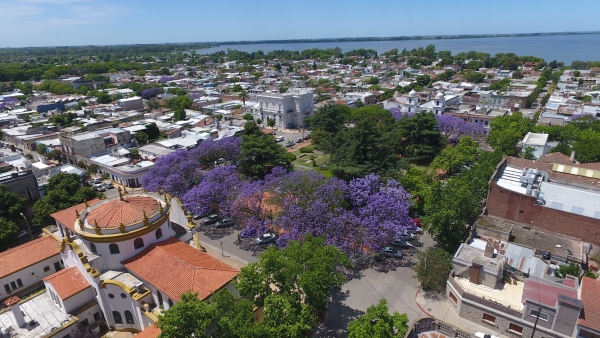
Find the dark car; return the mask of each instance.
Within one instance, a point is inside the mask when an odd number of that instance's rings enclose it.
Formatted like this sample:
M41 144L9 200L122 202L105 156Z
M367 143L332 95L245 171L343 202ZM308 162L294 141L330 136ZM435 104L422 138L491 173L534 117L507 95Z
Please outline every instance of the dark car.
M401 239L395 239L390 242L390 246L394 246L392 247L407 249L411 247L412 246L405 241Z
M269 233L265 233L267 234L263 234L256 238L256 244L268 244L273 242L277 239L276 238L275 234Z
M232 226L234 225L234 222L232 218L226 217L228 218L223 218L223 219L215 223L215 227L218 228L222 228Z
M407 232L408 231L413 234L420 234L424 231L422 229L416 226L411 227L407 228Z
M411 233L407 228L405 231L398 236L398 239L406 241L409 241L415 239L415 237L413 233Z
M213 224L217 222L221 219L218 215L214 214L212 215L210 215L204 219L203 223L204 225L208 225Z
M210 216L211 215L206 213L204 214L195 214L193 215L193 219L196 220Z
M394 258L402 258L403 256L402 252L400 250L390 247L386 247L382 250L381 254L384 256Z

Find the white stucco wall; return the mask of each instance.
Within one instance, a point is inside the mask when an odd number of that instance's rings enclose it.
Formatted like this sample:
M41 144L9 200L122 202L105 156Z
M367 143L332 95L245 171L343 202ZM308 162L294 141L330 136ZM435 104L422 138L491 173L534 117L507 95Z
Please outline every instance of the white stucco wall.
M56 272L54 265L57 261L60 265L61 258L59 252L57 254L47 259L25 268L7 276L0 278L0 298L5 298L17 291L19 291L40 282L44 278ZM10 283L13 282L17 283L17 279L21 279L23 286L17 288L14 292ZM7 284L11 287L11 292L7 293L4 286ZM49 271L44 272L44 267L49 267Z
M93 289L90 287L64 300L63 301L65 312L69 313L74 310L81 306L87 302L92 300L95 296Z
M139 302L132 299L131 296L118 286L111 284L107 284L102 290L103 296L107 301L107 322L109 323L117 329L136 329L141 331L143 323L139 319ZM113 311L118 311L121 315L123 324L116 324L114 320ZM134 324L128 324L126 320L125 311L131 311L134 320ZM115 297L110 298L111 293ZM125 294L125 298L121 297Z

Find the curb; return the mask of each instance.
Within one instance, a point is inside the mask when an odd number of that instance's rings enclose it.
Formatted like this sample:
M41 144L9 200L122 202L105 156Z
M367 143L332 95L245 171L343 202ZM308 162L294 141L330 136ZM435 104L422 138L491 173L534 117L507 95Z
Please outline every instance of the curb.
M421 311L431 318L435 318L436 317L432 315L423 308L416 300L419 292L418 289L415 294L415 302Z

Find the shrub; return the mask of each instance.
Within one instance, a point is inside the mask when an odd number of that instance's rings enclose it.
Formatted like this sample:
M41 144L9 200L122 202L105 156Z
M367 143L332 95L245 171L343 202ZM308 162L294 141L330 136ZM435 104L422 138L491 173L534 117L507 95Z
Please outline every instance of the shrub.
M310 146L307 146L300 148L300 152L303 153L312 153L314 151L314 147Z

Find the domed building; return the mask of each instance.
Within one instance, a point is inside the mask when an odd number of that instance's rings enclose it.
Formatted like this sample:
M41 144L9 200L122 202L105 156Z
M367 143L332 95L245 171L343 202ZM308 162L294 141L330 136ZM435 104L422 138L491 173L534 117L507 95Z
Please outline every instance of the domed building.
M90 201L50 215L55 219L57 228L51 235L60 242L60 254L65 268L43 279L50 297L57 307L67 314L82 307L86 307L85 316L80 315L76 318L89 324L101 323L118 331L139 332L153 325L162 311L166 310L178 302L181 294L188 291L197 292L200 299L208 299L212 293L224 288L233 288L230 282L234 279L239 271L203 252L198 240L198 233L193 231L195 226L190 216L177 198L148 192L122 193L119 189L119 196L107 199Z

